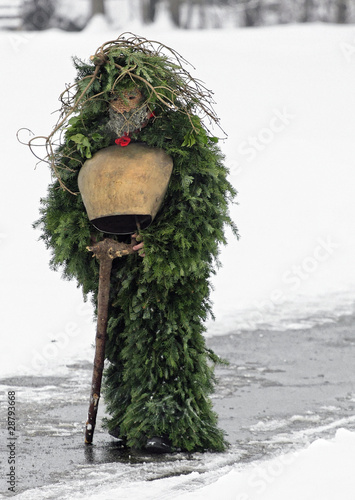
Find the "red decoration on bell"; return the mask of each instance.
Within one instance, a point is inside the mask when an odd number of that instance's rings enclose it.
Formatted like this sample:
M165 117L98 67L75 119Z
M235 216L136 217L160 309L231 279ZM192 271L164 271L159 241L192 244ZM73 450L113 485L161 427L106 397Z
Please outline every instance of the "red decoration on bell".
M123 136L121 137L116 139L115 142L118 145L123 147L128 145L131 141L131 138L128 136Z

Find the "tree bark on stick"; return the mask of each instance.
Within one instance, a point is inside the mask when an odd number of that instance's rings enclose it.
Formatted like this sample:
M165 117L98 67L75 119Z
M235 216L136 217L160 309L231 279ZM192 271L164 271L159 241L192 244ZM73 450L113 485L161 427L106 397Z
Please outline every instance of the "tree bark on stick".
M115 258L134 253L133 247L137 242L132 238L131 244L121 243L111 239L107 238L86 249L93 252L93 256L97 258L100 264L98 297L97 320L97 326L95 346L95 352L90 401L85 433L85 444L92 444L101 390L102 374L103 374L105 355L105 345L108 316L108 311L110 288L110 279L113 259Z

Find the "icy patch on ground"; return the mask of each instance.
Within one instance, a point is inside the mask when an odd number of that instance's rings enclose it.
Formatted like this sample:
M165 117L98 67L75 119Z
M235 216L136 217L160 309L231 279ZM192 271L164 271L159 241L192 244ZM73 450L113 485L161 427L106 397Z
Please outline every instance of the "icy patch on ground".
M219 303L215 307L215 321L207 321L207 335L210 336L227 334L231 332L237 333L243 330L251 331L259 329L278 330L287 330L308 329L315 326L337 322L341 316L352 315L355 311L355 295L353 291L347 291L327 293L320 295L296 295L290 300L275 302L269 299L253 301L255 306L244 307L238 301L233 309L230 305L226 307Z
M122 464L107 464L93 467L88 466L76 471L75 478L56 484L27 491L16 496L20 500L78 500L82 499L97 500L106 500L114 498L125 500L136 500L141 499L154 500L171 498L185 500L201 499L214 500L222 495L225 500L284 500L286 495L288 500L313 500L317 498L324 500L339 498L343 500L353 500L353 493L355 489L355 477L353 473L353 464L355 460L355 433L340 428L332 440L318 439L304 449L279 454L268 460L255 462L251 464L227 465L207 460L211 469L206 471L206 464L200 469L194 464L195 470L187 469L185 460L183 473L178 460L175 465L175 475L171 476L171 467L169 467L169 477L154 478L150 481L140 479L140 475L145 468L144 464L134 467ZM147 464L153 471L155 465Z
M274 431L287 426L287 424L288 424L286 420L272 420L268 421L265 421L267 422L260 421L256 424L251 426L250 429L253 432L265 432Z
M123 499L128 498L136 500L140 498L156 499L161 498L178 498L183 490L189 491L197 489L216 480L223 474L231 470L238 459L238 451L234 450L229 453L223 454L197 453L190 457L186 454L169 455L153 461L151 456L147 455L145 462L143 454L136 463L128 456L127 463L119 462L78 466L66 479L50 485L25 491L17 496L20 500L40 500L45 499L76 500L88 498L102 499L116 498Z

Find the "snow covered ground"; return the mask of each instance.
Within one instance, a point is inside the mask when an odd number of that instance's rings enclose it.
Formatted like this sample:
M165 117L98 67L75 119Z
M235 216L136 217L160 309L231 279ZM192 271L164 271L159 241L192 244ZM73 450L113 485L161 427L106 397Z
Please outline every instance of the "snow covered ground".
M81 293L74 284L62 281L59 274L48 270L49 255L30 224L38 217L39 198L45 194L50 175L45 165L37 165L26 147L17 142L16 131L27 126L36 135L47 135L57 118L50 113L59 107L57 99L65 84L73 80L72 54L86 59L98 46L127 29L175 48L197 68L193 73L215 91L216 109L228 138L222 145L230 171L230 179L239 192L239 205L233 206L232 213L242 235L239 243L231 236L220 257L223 266L214 279L213 299L216 322L208 322L208 335L212 336L246 329L253 330L260 326L277 329L305 328L324 322L336 322L340 316L354 311L355 195L355 142L353 138L355 119L355 28L351 26L331 26L315 25L215 31L175 31L162 19L152 28L128 25L115 32L98 19L82 33L63 33L56 30L39 33L0 33L2 64L0 95L3 120L0 125L3 156L0 192L1 326L0 378L15 375L58 375L67 373L69 362L91 360L95 327L90 304L83 304ZM203 473L190 489L191 476L182 475L149 482L120 481L119 470L105 490L85 489L82 496L69 492L52 497L38 491L23 493L17 498L87 498L101 500L112 498L215 498L223 493L223 498L237 500L278 499L353 499L355 483L352 467L355 456L355 435L348 430L340 429L332 440L317 440L304 450L280 455L269 461L222 469L216 474Z

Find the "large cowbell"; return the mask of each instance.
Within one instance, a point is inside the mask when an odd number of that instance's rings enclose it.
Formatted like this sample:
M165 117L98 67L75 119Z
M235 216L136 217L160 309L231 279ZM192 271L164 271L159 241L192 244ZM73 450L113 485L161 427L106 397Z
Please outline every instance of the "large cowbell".
M141 143L132 143L124 147L115 145L103 149L94 154L92 158L86 161L79 172L78 181L79 189L90 221L101 232L113 234L133 234L138 228L145 229L150 225L159 210L168 186L173 166L172 158L163 150L159 148L153 148Z

